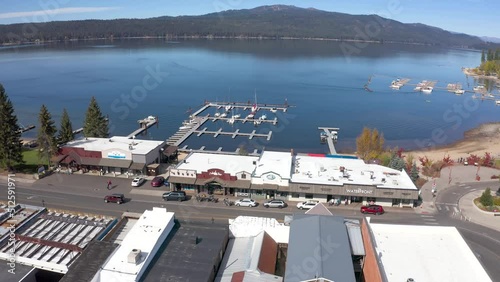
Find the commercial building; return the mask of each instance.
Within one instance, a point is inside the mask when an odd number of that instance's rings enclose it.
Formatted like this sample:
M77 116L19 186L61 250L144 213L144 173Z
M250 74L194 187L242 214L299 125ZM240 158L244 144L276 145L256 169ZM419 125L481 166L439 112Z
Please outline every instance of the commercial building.
M74 171L86 172L91 171L104 174L111 173L115 175L124 174L145 174L147 165L154 163L159 163L163 157L163 150L166 146L164 141L159 141L132 139L127 137L116 136L109 138L83 138L71 141L62 146L57 157L57 162L64 166L68 166Z
M196 193L202 192L228 194L240 197L265 198L277 198L289 201L317 200L325 202L332 200L338 202L359 202L365 204L374 203L385 206L413 207L415 202L418 198L418 190L406 172L374 164L365 164L363 160L350 158L338 158L330 156L320 155L296 154L284 152L264 151L260 157L235 155L192 152L176 167L170 170L170 177L171 189L192 191Z

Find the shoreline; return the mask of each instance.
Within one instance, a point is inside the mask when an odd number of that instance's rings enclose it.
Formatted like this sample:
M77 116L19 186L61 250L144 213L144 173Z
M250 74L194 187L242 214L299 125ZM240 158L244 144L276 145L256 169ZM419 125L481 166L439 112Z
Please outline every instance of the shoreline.
M464 132L464 136L462 139L447 145L439 146L422 150L414 150L406 152L408 154L412 154L417 159L426 156L429 160L436 161L442 160L444 156L448 155L454 162L459 158L466 158L472 154L482 157L486 152L490 153L493 158L500 159L500 122L490 122L488 123L483 123L477 127Z
M491 80L497 83L500 83L500 78L496 76L489 76L485 75L477 74L471 70L473 70L476 68L462 68L463 73L468 76L474 77L475 78Z

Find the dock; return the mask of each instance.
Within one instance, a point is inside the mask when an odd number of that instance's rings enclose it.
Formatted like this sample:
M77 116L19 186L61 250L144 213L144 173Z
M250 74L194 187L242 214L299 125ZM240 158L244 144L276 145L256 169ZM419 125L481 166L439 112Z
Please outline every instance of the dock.
M397 79L392 81L390 88L397 90L398 90L402 87L406 85L410 80L409 78L399 78Z
M334 144L337 141L339 128L327 127L318 127L319 130L322 130L322 135L319 136L324 136L327 138L324 138L329 147L329 151L331 155L336 155L337 153Z
M140 120L136 121L139 123L140 128L137 129L127 136L127 138L136 138L134 137L142 133L152 126L158 123L158 118L153 116L148 116L147 118Z
M80 133L83 132L83 127L81 128L79 128L73 131L74 136L75 135Z
M168 138L166 142L168 145L179 146L188 138L194 133L208 120L208 116L202 117L198 117L194 116L189 122L193 125L189 128L179 129L175 134ZM201 136L201 133L200 135L197 136Z
M227 106L231 106L232 109L235 109L250 110L254 104L249 102L206 102L205 106L201 109L196 112L202 112L202 111L207 109L209 107L214 107L217 109L225 108ZM261 110L268 111L278 111L285 112L291 107L295 107L291 105L286 104L288 103L282 104L262 104L256 103L258 104L255 104L257 108L257 111Z
M269 119L249 118L241 118L221 117L208 117L208 119L214 122L218 121L219 120L224 121L228 122L227 121L231 120L235 122L240 122L244 123L249 122L259 121L259 123L270 123L274 125L276 125L278 122L278 118L276 117L273 119Z
M197 133L198 137L204 134L213 134L215 139L216 138L220 135L227 135L234 139L238 136L248 136L248 139L252 139L255 137L263 137L267 139L268 142L270 140L272 135L272 131L269 131L269 133L265 134L256 133L256 130L254 130L250 133L246 133L242 132L238 129L233 132L228 132L222 131L222 128L216 131L208 131L206 127L202 130L194 130L193 133Z
M20 130L19 128L18 133L22 133L26 132L35 128L35 125L30 125L26 127L22 126L20 126Z

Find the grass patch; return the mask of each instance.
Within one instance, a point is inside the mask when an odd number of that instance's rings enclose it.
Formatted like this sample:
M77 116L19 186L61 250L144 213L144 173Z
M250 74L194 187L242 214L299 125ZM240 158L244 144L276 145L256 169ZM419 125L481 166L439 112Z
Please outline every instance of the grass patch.
M43 165L47 165L48 162L46 157L43 157L39 159L38 154L38 150L36 149L24 149L22 153L24 162L24 164L19 164L15 166L16 170L16 171L24 173L36 173L39 166L43 164Z
M498 160L495 160L495 167L500 169L500 159L496 159Z

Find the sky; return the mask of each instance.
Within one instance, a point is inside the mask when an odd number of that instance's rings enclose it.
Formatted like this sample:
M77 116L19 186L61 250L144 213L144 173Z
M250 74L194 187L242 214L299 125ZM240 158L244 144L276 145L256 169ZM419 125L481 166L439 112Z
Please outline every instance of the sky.
M92 19L139 18L145 18L161 16L197 15L218 12L230 9L247 9L265 5L284 4L307 8L311 7L322 10L354 14L375 14L406 23L421 23L442 28L446 30L480 36L487 36L500 38L500 0L494 0L287 0L277 2L258 0L149 0L142 1L131 0L0 0L0 24Z

